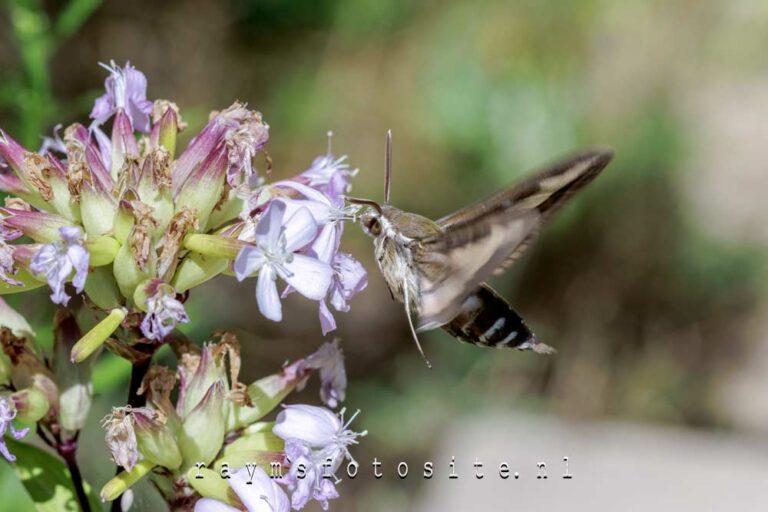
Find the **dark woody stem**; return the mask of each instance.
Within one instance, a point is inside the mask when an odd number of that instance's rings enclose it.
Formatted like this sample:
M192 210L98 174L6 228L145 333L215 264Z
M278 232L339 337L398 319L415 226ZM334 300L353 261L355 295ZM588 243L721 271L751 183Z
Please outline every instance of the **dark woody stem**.
M144 405L145 401L145 397L138 394L138 391L151 363L151 356L145 360L134 362L132 367L127 404L133 407L140 407Z
M77 440L80 432L76 433L74 438L63 443L59 435L55 433L49 434L38 423L37 428L37 432L39 436L47 445L56 450L65 462L69 470L76 496L82 512L91 512L90 504L84 488L82 476L76 458Z
M132 407L140 407L144 405L146 398L138 393L144 378L150 367L152 356L159 345L139 343L140 344L134 345L138 350L133 351L135 355L141 354L143 356L134 357L132 364L131 375L128 393L127 404ZM113 501L111 507L111 512L121 512L121 501L119 497ZM116 475L122 471L119 466L116 470Z
M57 450L67 465L80 507L83 512L91 512L90 504L87 497L83 484L83 480L76 458L77 438L57 445Z

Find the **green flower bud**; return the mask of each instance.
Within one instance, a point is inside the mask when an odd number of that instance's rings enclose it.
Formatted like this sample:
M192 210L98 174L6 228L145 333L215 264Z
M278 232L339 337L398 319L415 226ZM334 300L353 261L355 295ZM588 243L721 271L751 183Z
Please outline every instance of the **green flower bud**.
M150 276L150 271L142 271L133 255L129 244L126 244L121 247L116 256L113 267L114 276L122 295L127 298L132 298L136 287Z
M160 466L170 469L175 469L181 465L182 457L177 444L175 433L158 416L152 417L147 416L140 412L136 412L133 417L135 421L134 428L140 454L146 459Z
M112 231L117 211L117 204L108 191L97 189L96 187L84 186L81 191L81 196L80 205L82 221L84 227L87 234L91 236L103 235Z
M171 189L171 183L170 156L167 150L163 148L156 148L145 159L138 185L138 194L142 202L152 208L152 214L157 222L153 235L155 239L159 238L166 230L175 212Z
M100 499L105 502L114 500L121 496L123 493L153 469L154 464L147 460L141 460L129 471L124 471L120 473L104 485L100 492Z
M205 344L196 367L193 374L188 377L183 391L183 395L179 401L179 409L182 417L189 415L193 409L199 405L205 396L209 393L211 386L218 382L223 383L227 383L227 371L224 358L225 352L219 350L217 345L211 344Z
M16 409L17 417L20 421L33 423L38 421L46 415L50 407L50 405L44 394L35 389L32 388L14 392L10 397Z
M177 268L171 283L174 288L178 293L182 293L203 283L215 277L227 269L229 263L226 259L206 256L198 253L189 253L181 262ZM0 289L2 289L2 282L0 282Z
M120 244L113 238L109 236L96 236L88 239L85 245L90 254L89 266L98 267L106 265L113 262L120 248Z
M112 268L105 266L96 268L89 274L85 284L85 291L89 298L97 307L107 310L119 307L124 301L114 277Z
M185 467L188 467L198 462L209 464L220 450L224 441L225 427L225 420L222 412L224 389L222 382L218 381L210 387L200 403L184 418L179 437L179 447L183 456Z
M205 228L208 219L215 206L221 197L225 181L226 170L228 165L226 146L214 151L189 177L180 188L176 202L178 210L184 205L192 208L196 212L199 225L201 229Z
M81 223L81 218L80 207L79 203L72 198L70 193L69 186L64 170L62 168L61 172L55 172L49 173L47 183L51 188L52 196L49 202L55 211L70 220L76 223Z
M234 260L242 248L246 245L245 242L232 238L225 237L217 235L197 234L193 234L186 237L184 244L185 248L207 256L223 258L230 260Z
M133 212L132 201L137 200L136 194L130 189L125 192L119 203L118 209L113 226L113 236L121 245L125 245L128 237L134 225L135 221Z
M72 349L70 359L73 362L81 362L84 360L102 345L117 329L126 316L127 312L126 308L115 308L111 312L76 343Z
M174 103L167 100L156 100L153 105L152 114L152 118L154 125L151 134L152 147L162 147L167 150L171 158L175 156L177 134L188 126L181 119L178 106Z

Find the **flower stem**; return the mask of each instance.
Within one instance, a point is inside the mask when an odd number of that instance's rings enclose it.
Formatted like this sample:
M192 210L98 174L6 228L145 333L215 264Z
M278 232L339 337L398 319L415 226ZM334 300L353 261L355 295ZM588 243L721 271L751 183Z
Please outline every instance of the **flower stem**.
M78 501L82 512L90 512L91 508L83 484L83 480L76 458L77 441L75 439L58 445L57 450L66 463L68 467Z
M151 364L152 355L134 362L132 364L131 376L128 395L127 404L133 407L141 407L145 402L145 398L137 393L145 376ZM121 499L115 499L112 503L111 508L111 512L121 512ZM122 471L119 466L116 470L116 475Z
M138 407L143 406L146 400L145 397L139 395L138 391L151 363L151 356L145 360L134 362L132 366L131 376L127 404L133 407Z

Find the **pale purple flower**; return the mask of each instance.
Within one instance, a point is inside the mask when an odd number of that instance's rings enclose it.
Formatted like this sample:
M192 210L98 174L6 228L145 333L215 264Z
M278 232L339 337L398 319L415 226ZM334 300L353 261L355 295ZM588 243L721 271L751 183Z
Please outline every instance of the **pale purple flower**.
M340 497L334 483L334 477L331 473L327 473L324 465L324 461L316 459L311 449L306 443L291 438L285 442L285 456L290 465L290 471L283 477L282 481L291 493L291 504L294 510L301 510L312 499L318 502L323 510L328 510L329 506L328 500Z
M190 320L182 303L175 298L175 291L168 285L160 284L151 287L154 292L147 298L146 303L147 311L141 323L141 330L144 336L155 341L161 341L168 336L178 323L188 323Z
M283 481L293 493L291 498L294 509L300 509L311 499L318 501L324 510L328 510L328 500L338 497L334 482L335 478L334 474L345 458L354 461L347 447L358 443L357 438L366 435L367 432L358 433L350 430L349 425L356 417L357 413L345 424L343 419L344 409L337 415L326 408L307 405L287 405L278 416L272 433L285 440L285 456L291 464L291 469ZM307 475L304 479L298 478L299 465Z
M255 245L244 247L235 260L234 269L237 279L241 281L258 271L256 296L260 311L266 317L274 321L279 321L283 318L280 299L275 280L279 277L304 296L314 300L320 300L325 296L331 283L332 271L329 265L315 258L297 252L312 242L317 234L317 224L307 208L300 208L291 215L286 215L286 202L277 200L271 202L261 218L256 228Z
M343 312L349 312L348 300L367 287L367 273L360 262L347 253L337 251L333 256L332 264L333 272L333 277L328 293L328 298L336 311ZM320 317L321 327L324 335L336 328L336 322L324 298L320 303Z
M294 179L320 191L334 199L346 194L349 188L349 181L357 172L357 170L350 170L349 166L346 162L347 156L345 155L337 159L329 152L325 155L316 158L308 169Z
M358 433L349 429L349 425L357 417L358 411L345 423L343 418L345 410L343 409L337 414L327 408L302 404L300 405L286 405L278 415L273 431L275 435L285 440L296 440L307 444L315 456L323 461L330 459L332 463L330 468L332 472L338 468L344 458L354 461L347 447L358 444L357 437L368 435L366 431Z
M294 362L284 368L284 376L289 381L301 380L295 389L302 390L308 376L314 371L318 371L321 383L320 393L321 399L324 403L333 408L337 407L345 398L347 379L344 363L344 357L338 339L331 342L324 343L317 351L305 358Z
M0 453L8 462L14 462L17 458L10 453L4 441L4 434L9 431L13 439L18 440L24 437L28 433L29 428L17 430L13 427L12 422L16 415L16 411L11 401L5 397L0 397Z
M338 252L344 226L343 221L353 214L352 207L345 207L342 195L331 196L298 182L288 180L276 183L273 187L283 187L292 189L303 195L306 199L285 200L289 212L302 208L308 209L316 221L322 228L312 246L312 253L320 260L330 265L334 271L332 282L328 295L336 311L345 312L350 309L346 301L367 286L367 275L362 265L348 254ZM324 298L319 304L319 315L323 336L337 327L335 320ZM332 182L338 181L343 177L338 173L330 178ZM286 293L293 291L289 288Z
M245 507L246 512L288 512L290 508L290 503L283 489L260 467L253 464L232 473L228 483ZM202 498L196 502L194 512L238 512L239 509L210 498Z
M95 127L103 124L113 115L121 109L125 111L135 129L141 132L148 133L150 125L149 121L153 103L146 98L147 82L145 75L127 62L124 68L119 67L112 60L109 66L102 64L102 66L110 72L110 76L105 80L106 93L97 99L90 116L94 121Z
M344 401L346 392L347 380L343 353L340 348L339 341L335 340L334 342L324 344L313 354L308 357L306 361L307 366L318 370L321 382L320 394L321 400L329 406L333 408L337 407L339 403Z
M65 292L65 284L74 270L72 282L78 294L83 291L88 272L89 254L83 244L83 233L79 227L60 227L59 232L62 240L42 245L30 262L30 271L34 274L44 274L52 291L51 298L53 302L62 305L66 305L71 297Z
M358 207L345 207L343 193L335 193L339 190L346 190L348 184L342 173L336 173L329 178L330 182L325 183L324 187L316 188L297 179L279 181L271 186L277 188L282 187L292 189L304 196L305 200L294 200L299 204L308 203L308 207L319 224L338 223L349 218Z

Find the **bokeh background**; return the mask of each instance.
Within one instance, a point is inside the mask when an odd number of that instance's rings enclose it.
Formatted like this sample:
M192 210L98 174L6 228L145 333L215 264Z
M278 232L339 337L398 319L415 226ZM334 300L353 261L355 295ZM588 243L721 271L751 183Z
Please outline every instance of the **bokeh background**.
M106 74L96 63L131 60L149 79L149 97L175 100L194 135L210 112L239 99L262 111L270 127L274 179L295 175L326 149L326 131L333 130L333 148L361 170L353 185L355 196L382 198L384 133L394 130L394 204L435 218L490 194L531 170L581 147L600 144L616 149L616 159L594 184L569 205L521 261L494 282L543 341L558 348L557 356L476 349L435 330L423 338L435 369L427 371L410 341L402 308L391 300L373 262L371 241L350 225L343 243L370 271L370 284L337 319L350 374L348 408L363 410L356 425L370 433L354 454L366 468L377 455L387 476L375 481L369 471L343 485L332 510L531 510L539 507L600 510L622 502L624 509L692 509L711 499L757 509L768 500L768 175L768 6L763 0L567 1L514 0L178 0L129 2L5 0L0 11L0 125L32 147L57 124L85 120ZM315 304L291 296L283 323L272 323L258 316L251 286L218 279L194 291L187 307L195 323L183 330L199 341L222 327L236 332L244 346L245 376L255 378L313 350L322 342ZM113 474L97 423L111 404L124 401L129 365L105 353L95 369L97 399L79 457L87 479L98 488ZM42 291L9 300L34 323L40 337L48 340L51 308ZM31 506L7 467L0 466L0 508L19 511ZM149 487L139 487L133 510L155 510L159 505ZM518 482L493 478L493 466L506 460L522 475ZM474 456L486 457L486 481L472 480ZM534 479L539 459L555 467L547 483ZM450 455L455 455L463 479L447 481ZM423 481L420 468L425 460L435 461L436 478ZM403 481L393 475L396 463L408 461L412 474ZM570 456L573 481L562 481L561 457Z

